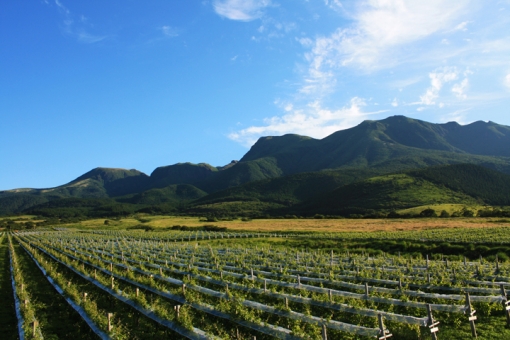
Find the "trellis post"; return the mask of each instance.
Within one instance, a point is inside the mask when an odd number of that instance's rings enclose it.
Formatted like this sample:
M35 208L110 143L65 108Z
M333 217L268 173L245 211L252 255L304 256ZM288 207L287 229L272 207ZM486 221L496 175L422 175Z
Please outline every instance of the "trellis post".
M110 321L112 321L113 313L109 313L107 314L108 320L108 332L111 332L113 328L112 322Z
M36 332L38 324L38 321L36 320L34 320L32 324L33 326L33 337L35 337L36 336Z
M474 315L476 312L476 310L472 309L471 304L469 292L466 292L465 294L466 298L466 302L467 312L469 313L468 320L469 320L471 329L472 335L474 338L477 338L476 328L475 324L475 320L478 318Z
M390 330L385 329L383 321L383 316L380 314L378 314L379 333L378 338L380 340L384 340L390 338L388 337L392 337L392 334L388 331Z
M428 317L427 326L429 327L431 334L431 336L433 340L438 340L436 332L437 333L439 329L438 328L439 322L435 322L432 315L432 310L430 304L427 304L427 311Z
M322 329L321 333L322 337L323 340L327 340L327 328L325 324L322 324Z
M503 298L503 299L502 303L505 310L506 319L507 321L507 325L510 326L510 301L508 301L507 294L505 288L503 284L501 284L500 287L501 294Z

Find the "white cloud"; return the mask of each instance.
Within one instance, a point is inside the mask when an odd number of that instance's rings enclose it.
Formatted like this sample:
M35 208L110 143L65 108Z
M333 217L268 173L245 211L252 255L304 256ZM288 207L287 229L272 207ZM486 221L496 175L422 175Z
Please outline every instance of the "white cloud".
M464 78L460 83L455 84L452 88L452 92L456 94L457 98L461 99L465 99L467 98L467 94L466 96L465 92L469 84L469 82L468 78Z
M350 100L350 105L337 110L324 109L319 102L313 102L302 109L295 109L293 105L288 103L279 103L287 114L280 116L276 116L264 119L263 124L259 126L252 126L230 134L229 138L242 144L249 147L261 136L274 135L282 135L288 133L294 133L319 138L325 137L336 131L354 126L370 115L380 112L365 112L361 109L366 105L365 100L355 97Z
M263 14L263 9L271 4L271 0L216 0L213 2L213 6L216 13L221 16L232 20L245 21L251 21L260 18Z
M467 31L467 27L468 23L469 22L465 21L461 23L456 26L454 30L465 31Z
M458 25L458 18L463 12L470 0L451 1L447 0L413 1L391 0L367 0L357 7L352 17L354 23L347 28L343 27L337 29L330 35L315 38L309 52L304 55L309 65L301 93L330 93L337 73L342 67L351 67L369 72L393 66L408 58L407 52L402 54L402 48L443 31L450 31ZM310 40L301 39L303 46L310 46Z
M509 90L510 88L510 73L508 74L507 74L504 80L504 84Z
M368 0L354 16L355 24L348 29L340 28L328 38L319 38L317 42L327 48L317 50L322 56L327 55L336 57L338 65L355 65L366 68L376 68L380 66L379 62L386 53L402 45L414 42L451 27L463 8L468 4L468 0L451 1L447 0L433 0L425 2L419 1L385 0Z
M399 105L398 100L395 98L394 98L391 104L393 107L398 107Z
M166 26L166 25L160 28L164 35L170 37L176 37L179 35L176 29L170 26Z
M458 72L455 68L447 67L443 67L429 74L431 85L421 97L420 95L420 101L412 104L423 105L432 105L436 104L435 100L439 97L439 93L445 83L451 82L458 79Z

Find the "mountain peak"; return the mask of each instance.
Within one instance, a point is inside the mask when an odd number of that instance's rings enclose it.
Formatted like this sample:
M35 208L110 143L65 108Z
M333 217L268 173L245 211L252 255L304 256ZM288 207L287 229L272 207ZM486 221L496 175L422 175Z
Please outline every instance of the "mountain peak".
M147 175L135 169L130 170L119 168L115 168L97 167L84 174L69 183L79 182L88 179L93 179L105 183L113 182L113 181L128 177L137 176L147 176Z

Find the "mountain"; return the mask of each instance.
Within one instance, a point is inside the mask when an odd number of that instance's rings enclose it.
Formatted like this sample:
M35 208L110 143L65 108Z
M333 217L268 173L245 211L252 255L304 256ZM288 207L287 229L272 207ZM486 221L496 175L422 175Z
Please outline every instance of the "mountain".
M467 163L483 164L510 173L509 161L510 153L510 127L493 123L477 122L464 126L454 123L434 124L401 116L395 116L379 121L365 121L355 127L337 132L323 139L319 140L293 135L260 138L240 162L272 158L285 175L302 172L307 172L349 167L392 167L396 170L416 166L426 166L442 164Z
M23 189L0 191L0 214L9 214L28 211L43 205L47 209L66 206L62 201L69 198L84 199L104 199L103 205L125 204L121 210L151 209L161 211L173 211L178 210L199 213L227 202L233 207L239 202L245 202L235 208L241 212L248 202L258 202L263 205L252 211L298 208L308 211L320 210L318 206L306 202L315 201L327 206L321 199L326 196L343 206L357 201L346 192L373 189L372 184L388 192L395 190L396 177L387 178L386 175L396 176L405 172L408 179L402 182L425 183L450 190L451 194L439 194L452 200L458 199L466 201L476 199L486 202L504 202L505 198L500 195L494 195L493 186L487 192L473 184L471 188L448 187L445 179L452 178L451 168L440 168L444 165L471 164L494 170L498 173L510 174L510 127L490 122L477 122L466 125L455 123L435 124L400 116L395 116L377 121L365 121L352 128L338 131L322 139L318 139L292 134L275 137L261 137L239 161L233 161L227 165L217 167L204 163L180 163L156 168L149 176L137 170L96 168L62 186L45 189ZM424 203L402 193L399 204L392 200L394 206ZM494 180L502 186L506 179L496 179L493 173L485 179L490 182ZM373 203L373 209L391 209L392 206L379 206ZM358 203L369 202L373 198L362 197ZM92 203L74 200L77 205L89 205ZM429 169L429 172L419 173L417 169ZM332 193L335 189L340 190L338 195Z

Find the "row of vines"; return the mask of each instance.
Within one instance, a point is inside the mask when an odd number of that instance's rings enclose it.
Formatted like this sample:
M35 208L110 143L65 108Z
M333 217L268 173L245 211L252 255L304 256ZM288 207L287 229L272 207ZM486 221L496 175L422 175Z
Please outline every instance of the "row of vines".
M506 262L462 259L454 261L439 256L415 257L408 255L375 255L363 252L336 252L317 249L303 250L271 245L271 236L290 237L279 235L175 232L154 234L134 231L98 232L76 232L61 230L18 233L6 236L9 240L13 274L12 281L20 327L20 338L43 338L45 331L38 326L37 311L32 308L30 282L24 279L26 273L17 264L20 256L31 261L51 284L56 295L60 295L88 327L90 336L105 339L187 338L192 339L386 339L392 337L396 339L479 338L505 338L509 336L510 309L506 291L510 286L510 264ZM235 241L266 238L268 243Z

